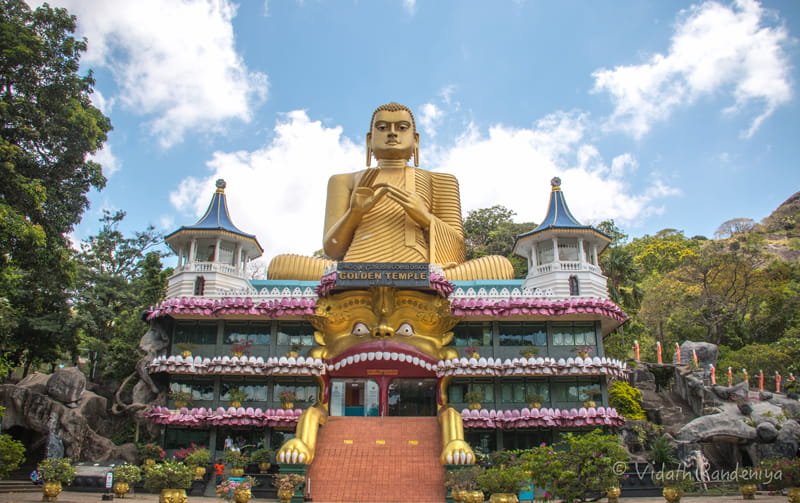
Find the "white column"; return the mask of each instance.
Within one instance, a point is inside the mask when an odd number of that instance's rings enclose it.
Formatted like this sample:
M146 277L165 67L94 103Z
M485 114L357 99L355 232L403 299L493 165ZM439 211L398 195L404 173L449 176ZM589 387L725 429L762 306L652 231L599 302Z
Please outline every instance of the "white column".
M595 243L592 247L592 249L594 265L599 266L599 263L597 253L597 246Z
M195 262L196 252L197 243L196 239L192 239L190 245L190 250L189 254L188 263L192 263Z
M215 262L219 262L220 257L219 252L220 254L220 250L221 238L217 237L215 244L214 261Z
M233 267L234 265L234 270L239 270L241 267L241 253L242 247L241 243L237 243L235 248L234 257L233 261L234 259Z
M558 263L559 265L559 271L560 269L560 256L558 248L558 240L556 236L554 236L552 240L553 242L553 252L554 262Z
M583 238L578 240L579 250L579 262L581 265L581 269L584 269L585 260L584 249L584 242Z
M528 276L535 275L538 271L537 272L538 262L538 243L533 243L531 247L531 251L528 262L528 270L529 268Z

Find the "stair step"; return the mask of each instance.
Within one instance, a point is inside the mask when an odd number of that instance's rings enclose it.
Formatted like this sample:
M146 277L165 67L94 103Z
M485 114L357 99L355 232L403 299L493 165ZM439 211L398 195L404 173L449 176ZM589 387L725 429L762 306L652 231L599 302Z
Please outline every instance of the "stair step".
M315 502L441 502L445 501L444 470L438 458L441 448L440 429L435 417L394 417L374 418L332 417L320 430L315 460L308 473L311 484L311 496Z

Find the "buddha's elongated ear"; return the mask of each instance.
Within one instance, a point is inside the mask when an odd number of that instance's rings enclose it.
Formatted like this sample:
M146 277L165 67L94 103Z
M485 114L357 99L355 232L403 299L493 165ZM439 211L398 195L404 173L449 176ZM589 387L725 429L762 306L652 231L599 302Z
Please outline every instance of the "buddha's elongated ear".
M372 136L370 131L366 135L366 166L370 168L372 157L371 140Z
M419 133L415 132L414 135L414 148L413 152L414 160L414 165L415 167L419 167L419 143L420 137Z

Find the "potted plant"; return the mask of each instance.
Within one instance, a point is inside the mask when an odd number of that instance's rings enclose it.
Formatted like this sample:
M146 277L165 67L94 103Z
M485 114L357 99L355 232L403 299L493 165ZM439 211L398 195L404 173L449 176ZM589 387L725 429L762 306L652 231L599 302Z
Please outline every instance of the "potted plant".
M228 465L231 469L231 475L235 477L240 477L244 475L244 469L248 461L248 457L238 450L230 449L224 452L223 456L226 465Z
M159 503L186 503L187 499L185 490L190 487L194 476L192 468L187 466L179 461L173 459L169 459L161 463L144 467L144 484L145 488L151 491L160 491Z
M480 359L480 355L476 347L472 345L465 347L465 353L468 358Z
M155 459L161 460L165 458L165 453L163 449L158 445L154 443L148 443L146 444L140 444L138 447L140 456L143 460L143 465L152 465L156 463Z
M281 391L279 394L279 399L282 405L282 408L287 409L292 409L294 406L294 402L297 398L295 391L286 391Z
M583 407L588 408L597 406L597 401L602 399L602 390L598 389L590 389L585 392L585 395L589 398L583 402Z
M694 481L689 473L683 470L670 470L668 471L655 472L652 477L654 485L663 488L662 494L666 501L670 503L679 503L684 493L692 489L694 485Z
M181 351L180 355L184 358L192 357L192 352L191 350L197 347L195 344L187 342L183 342L175 344L176 349Z
M251 343L249 340L244 342L232 345L231 356L240 358L246 355L250 355Z
M124 498L130 489L131 485L138 483L142 477L142 471L139 466L127 464L124 464L114 467L112 471L114 483L112 487L117 498Z
M258 484L254 478L249 476L241 480L228 479L216 486L215 493L221 498L230 503L245 503L252 498L251 488Z
M584 359L590 357L591 354L594 348L591 346L583 346L579 347L576 347L575 350L576 356L577 356Z
M297 358L304 345L302 342L294 342L290 344L290 351L286 353L287 358L288 357L292 357Z
M536 393L528 393L526 396L526 400L529 404L529 408L541 408L544 401L544 396L540 394Z
M477 477L483 473L483 468L476 466L472 466L468 468L463 468L447 472L445 482L445 486L449 491L454 502L473 503L483 503L484 499L484 494L478 488L477 481Z
M180 409L184 407L190 407L193 403L193 396L192 392L188 391L174 391L169 393L169 398L174 401L174 404L177 409Z
M481 409L481 402L484 397L483 391L468 391L464 396L465 401L469 404L468 408L472 410L477 410Z
M242 406L242 402L248 401L249 397L246 392L237 387L234 388L231 388L228 392L229 401L231 407L237 408Z
M550 494L569 502L583 499L587 492L615 494L620 484L620 477L614 469L629 462L628 455L617 436L604 434L598 429L584 434L567 433L560 442L553 445L542 445L523 452L520 456L520 466L524 473L531 474L532 481L538 487L546 488Z
M43 481L43 501L55 501L58 495L62 490L62 485L67 485L71 484L76 474L70 458L50 458L42 461L38 464L37 469Z
M749 500L755 499L755 495L757 490L757 486L763 479L763 473L759 468L751 467L737 467L734 473L735 478L734 479L738 484L738 488L744 499Z
M196 446L188 453L187 453L183 460L186 465L194 469L194 480L203 480L207 471L207 465L209 464L211 457L210 451L204 446Z
M532 346L527 346L520 350L519 354L523 357L527 359L528 358L533 358L539 355L539 351L536 347Z
M517 493L524 485L524 480L526 476L517 466L507 466L505 467L495 467L486 470L476 478L477 486L483 493L491 495L489 499L490 503L518 503Z
M258 464L260 473L267 473L270 467L273 453L271 449L265 447L263 448L257 449L250 453L250 462Z
M289 473L290 474L279 474L275 476L273 484L278 490L278 498L281 503L286 503L290 502L295 493L305 481L305 477L301 475Z

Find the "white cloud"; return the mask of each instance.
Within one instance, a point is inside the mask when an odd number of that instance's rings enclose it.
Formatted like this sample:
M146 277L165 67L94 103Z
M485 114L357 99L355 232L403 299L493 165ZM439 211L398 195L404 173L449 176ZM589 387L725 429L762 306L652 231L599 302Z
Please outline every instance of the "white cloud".
M207 164L213 173L204 179L186 178L170 197L172 204L179 210L190 213L199 218L206 209L214 190L214 182L218 177L227 181L226 192L232 219L242 231L256 235L268 259L279 253L297 253L309 255L322 247L325 199L327 181L331 174L364 170L365 159L363 147L342 136L341 127L325 127L318 121L311 121L305 111L293 111L284 115L275 128L275 136L269 144L256 151L216 152Z
M414 15L416 6L416 0L403 0L403 6L404 8L410 15Z
M109 142L105 142L103 148L97 151L94 155L90 156L90 159L102 165L103 175L107 177L111 177L115 173L121 168L121 161L113 154L111 145Z
M675 108L693 103L701 97L721 92L730 93L735 101L725 112L736 113L754 107L760 110L743 135L751 137L763 121L781 105L787 103L792 95L788 58L784 50L788 35L784 26L767 26L770 13L753 0L737 0L730 8L714 1L709 1L684 11L683 18L676 27L668 53L655 55L645 64L616 67L612 70L600 69L593 73L595 79L594 92L609 92L616 107L609 120L609 126L625 131L639 139L650 130L654 123L667 119Z
M659 212L658 201L675 192L654 177L649 186L634 190L624 178L637 162L630 154L619 154L608 167L596 146L584 140L589 124L586 114L558 112L541 119L530 129L517 129L497 124L484 133L474 123L468 123L455 141L445 144L424 144L421 167L454 174L460 182L463 213L501 203L517 213L516 221L540 221L545 215L552 176L560 176L570 207L577 218L586 224L611 217L623 225L640 223L645 216ZM311 120L305 111L293 111L284 115L275 128L275 136L269 144L255 151L216 152L207 164L212 172L204 179L186 178L171 195L171 201L177 209L193 217L178 217L185 224L192 223L204 212L214 191L214 180L224 177L232 219L242 231L255 234L264 248L267 261L279 253L296 253L308 255L321 248L327 180L332 174L357 171L364 168L364 146L343 136L341 127L324 127L320 121Z
M241 56L236 52L232 21L237 9L229 0L142 0L123 2L111 2L104 0L58 0L53 3L66 7L78 17L80 34L89 40L89 48L83 59L84 64L110 69L119 89L119 102L130 111L148 118L151 132L165 148L180 142L188 131L222 133L225 122L230 120L251 121L253 106L266 97L267 75L248 70Z
M442 118L444 112L433 103L427 103L421 106L421 112L418 118L419 125L425 134L429 135L432 139L436 134L436 128Z
M463 212L500 204L516 212L515 222L529 221L538 222L545 216L552 177L559 176L570 208L575 216L584 224L611 218L624 225L639 225L646 216L660 212L657 201L676 192L656 178L652 179L649 186L636 190L625 180L625 171L636 166L636 161L629 153L622 154L613 159L610 169L605 163L597 147L586 142L585 137L589 124L586 114L557 112L541 119L531 129L515 129L500 125L490 128L487 135L483 135L472 124L455 143L457 147L439 153L436 169L456 175L460 182Z

